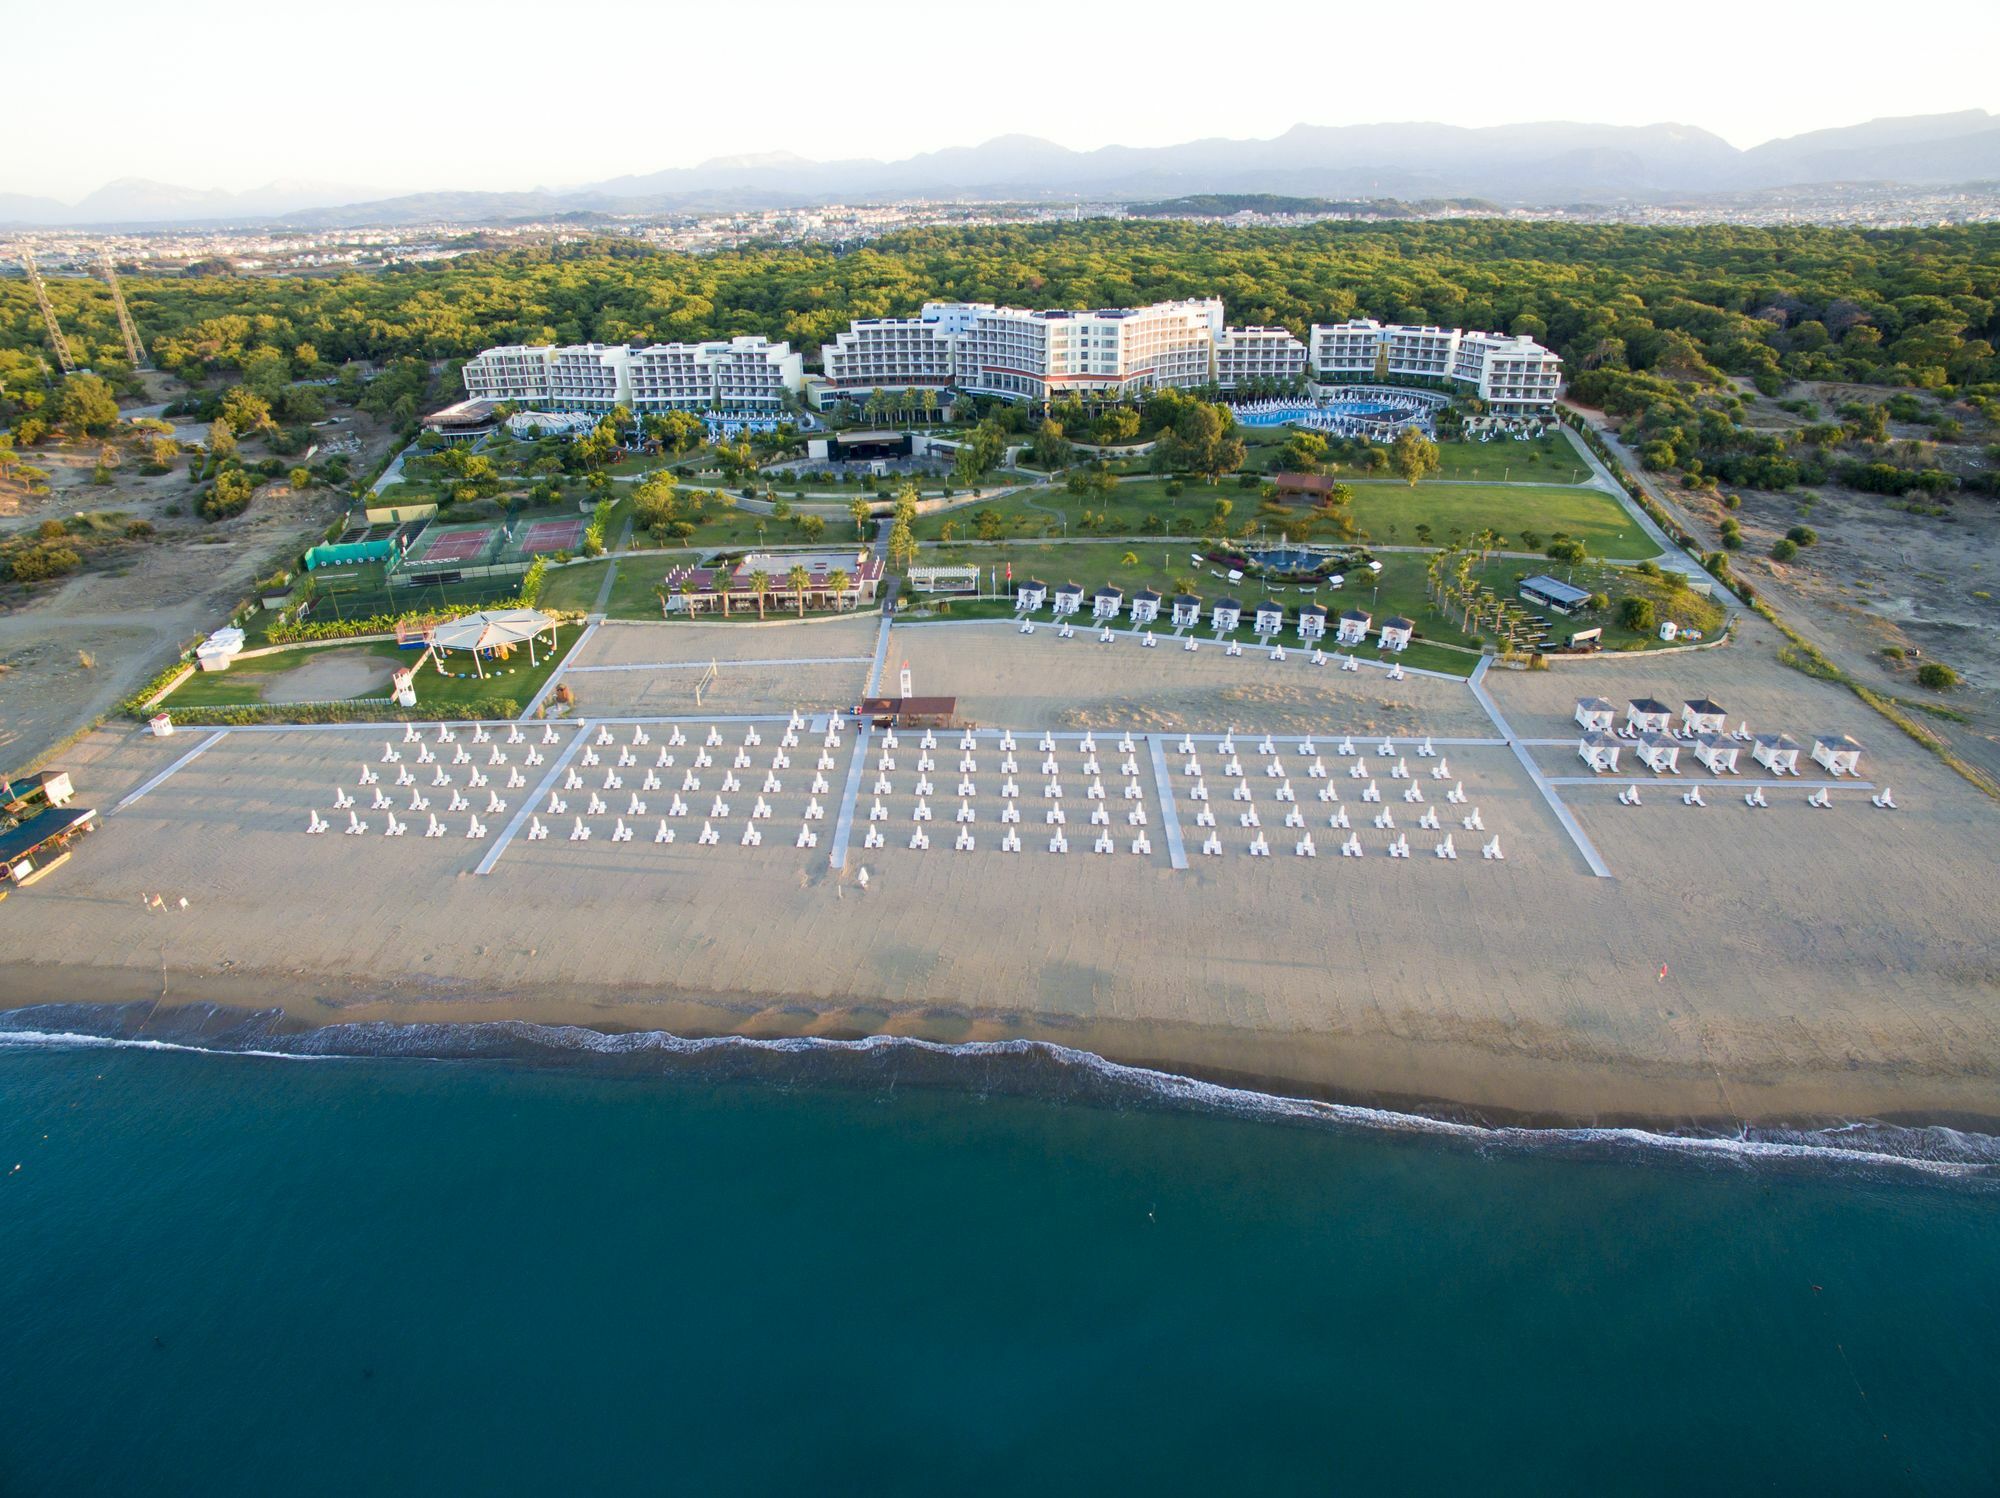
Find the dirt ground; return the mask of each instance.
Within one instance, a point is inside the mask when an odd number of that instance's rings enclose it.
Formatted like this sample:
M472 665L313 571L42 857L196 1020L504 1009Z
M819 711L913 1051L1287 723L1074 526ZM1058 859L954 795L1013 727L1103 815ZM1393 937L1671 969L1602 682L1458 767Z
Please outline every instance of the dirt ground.
M327 523L342 501L326 490L295 496L282 481L264 486L243 516L211 525L190 513L194 492L181 463L168 475L145 477L128 458L109 487L88 482L99 444L32 450L27 461L51 471L50 494L30 497L13 485L0 492L0 532L83 510L111 511L149 520L158 528L153 539L124 544L104 565L24 594L0 614L0 771L25 769L72 733L106 713L207 631L222 624L227 610L244 600L250 583L284 561ZM359 470L385 450L390 434L368 417L356 414L352 426L365 433L367 446L351 460Z

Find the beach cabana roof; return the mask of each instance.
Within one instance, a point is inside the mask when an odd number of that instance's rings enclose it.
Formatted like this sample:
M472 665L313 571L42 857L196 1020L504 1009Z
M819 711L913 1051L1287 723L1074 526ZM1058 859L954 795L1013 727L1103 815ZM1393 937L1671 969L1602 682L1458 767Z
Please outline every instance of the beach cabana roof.
M1709 698L1686 699L1683 706L1688 710L1698 715L1715 716L1723 714L1724 710L1720 705Z
M520 644L552 628L555 621L537 609L518 609L477 612L435 626L433 641L438 647L446 649L481 650Z
M1059 595L1081 597L1084 591L1081 584L1073 582L1068 582L1058 586L1055 590Z
M1629 707L1633 710L1643 714L1666 714L1669 710L1664 703L1652 698L1639 698L1630 700Z
M1590 712L1608 712L1613 710L1613 705L1605 699L1593 697L1578 699L1578 709Z
M1324 604L1314 603L1309 602L1301 605L1298 610L1301 617L1310 616L1324 618L1328 611Z
M1385 628L1397 630L1413 630L1414 622L1409 618L1402 616L1395 616L1385 621Z
M1158 591L1147 588L1142 588L1133 595L1135 601L1145 601L1156 602L1160 601L1161 596Z
M1358 609L1350 609L1343 612L1339 617L1344 621L1366 624L1371 621L1371 616L1367 611Z

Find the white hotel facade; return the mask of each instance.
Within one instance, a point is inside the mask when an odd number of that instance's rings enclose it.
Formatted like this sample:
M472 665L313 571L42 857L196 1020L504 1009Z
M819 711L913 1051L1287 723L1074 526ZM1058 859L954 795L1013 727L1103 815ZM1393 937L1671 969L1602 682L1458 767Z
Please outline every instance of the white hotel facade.
M465 362L463 381L468 398L510 403L532 409L605 413L621 403L639 415L678 409L775 410L803 385L802 359L785 343L773 343L760 336L742 336L728 340L642 345L505 346L487 350Z
M917 317L862 319L821 349L822 375L810 383L815 403L865 396L878 389L936 388L1036 401L1072 394L1102 399L1165 388L1238 390L1253 385L1285 387L1307 380L1323 388L1382 380L1419 380L1468 389L1500 416L1547 415L1561 390L1561 359L1529 337L1448 328L1386 325L1370 320L1312 326L1308 343L1281 327L1228 327L1220 301L1204 299L1095 311L1029 310L963 303L927 303Z
M1039 402L1070 395L1093 400L1125 399L1157 389L1320 387L1415 380L1476 394L1496 416L1547 416L1562 388L1561 360L1529 337L1448 328L1386 325L1368 319L1311 327L1307 342L1281 327L1229 327L1219 298L1096 310L1026 309L957 302L928 302L916 317L858 319L821 350L822 373L810 382L813 404L865 397L877 390L936 389ZM621 402L638 414L673 409L774 409L807 385L798 353L760 336L723 341L645 345L514 346L488 349L465 364L467 396L547 409L604 412Z

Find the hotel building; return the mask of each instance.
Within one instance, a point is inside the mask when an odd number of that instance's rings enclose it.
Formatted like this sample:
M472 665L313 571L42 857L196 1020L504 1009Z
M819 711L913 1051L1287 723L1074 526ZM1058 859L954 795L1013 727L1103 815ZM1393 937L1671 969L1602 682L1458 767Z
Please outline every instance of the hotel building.
M1323 384L1355 383L1384 378L1416 378L1471 387L1497 416L1547 414L1561 391L1561 359L1529 337L1465 330L1383 324L1358 318L1339 325L1312 325L1310 347L1312 374Z
M1282 327L1228 327L1219 298L1095 310L1027 309L961 302L928 302L916 317L858 319L820 350L823 374L813 380L813 403L864 397L875 390L948 389L1038 403L1068 395L1097 400L1131 398L1158 389L1238 389L1310 379L1322 386L1400 379L1468 387L1498 416L1547 415L1561 390L1561 360L1529 337L1428 326L1387 325L1366 319L1312 327L1305 343ZM747 336L724 341L644 345L512 346L488 349L465 364L467 396L548 409L600 412L622 403L639 413L671 409L774 409L805 384L799 356L784 344Z
M784 343L773 344L761 336L740 336L731 340L643 345L509 346L487 350L466 362L462 377L469 398L508 402L534 409L606 413L620 403L638 414L676 409L777 410L786 392L798 390L803 382L802 359Z

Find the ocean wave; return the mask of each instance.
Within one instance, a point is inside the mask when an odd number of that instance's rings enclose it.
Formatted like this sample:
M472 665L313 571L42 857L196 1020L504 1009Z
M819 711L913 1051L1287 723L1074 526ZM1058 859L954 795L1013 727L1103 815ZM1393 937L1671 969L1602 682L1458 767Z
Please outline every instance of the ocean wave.
M1147 1107L1268 1122L1421 1137L1487 1151L1550 1151L1577 1156L1659 1153L1695 1163L1752 1167L1831 1167L2000 1184L2000 1136L1936 1125L1906 1126L1865 1119L1817 1129L1745 1128L1728 1134L1618 1126L1535 1127L1477 1122L1264 1092L1113 1061L1088 1051L1029 1039L946 1043L911 1037L683 1037L662 1031L611 1032L510 1020L448 1024L349 1023L299 1029L276 1010L250 1012L201 1006L166 1011L144 1004L43 1006L0 1013L0 1050L106 1047L296 1061L484 1061L555 1065L588 1061L609 1072L802 1085L922 1087L1100 1105Z

